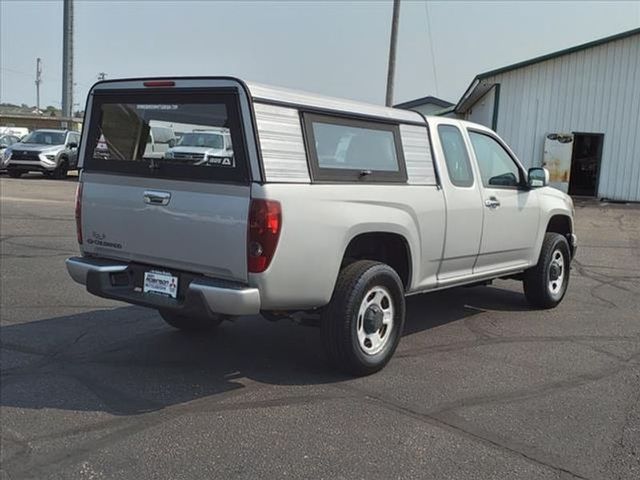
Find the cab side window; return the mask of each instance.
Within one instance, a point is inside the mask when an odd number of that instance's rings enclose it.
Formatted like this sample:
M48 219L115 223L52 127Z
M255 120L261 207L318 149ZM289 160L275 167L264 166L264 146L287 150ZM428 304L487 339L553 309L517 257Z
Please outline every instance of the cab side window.
M72 143L76 143L74 144L78 145L80 140L80 135L76 133L69 133L67 140L67 144Z
M459 129L452 125L438 125L438 132L439 138L442 146L449 177L453 185L460 187L469 187L473 185L474 181L473 174L467 150L461 133Z
M470 138L475 154L480 171L483 184L486 187L517 187L523 184L522 174L516 163L500 143L489 135L473 131L469 131Z

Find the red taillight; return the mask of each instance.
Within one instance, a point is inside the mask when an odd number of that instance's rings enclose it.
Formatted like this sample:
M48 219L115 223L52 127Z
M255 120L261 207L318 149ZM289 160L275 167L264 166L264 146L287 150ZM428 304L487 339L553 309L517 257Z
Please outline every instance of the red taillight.
M268 267L272 259L276 249L282 224L282 215L280 203L276 201L258 199L252 199L249 211L248 244L247 248L248 258L248 270L252 273L260 273L265 271Z
M146 87L173 87L175 86L175 82L173 81L160 80L156 81L146 81L142 84Z
M79 182L77 186L76 192L75 207L75 215L77 235L77 241L81 246L83 242L82 233L81 217L82 205L82 199L83 183Z

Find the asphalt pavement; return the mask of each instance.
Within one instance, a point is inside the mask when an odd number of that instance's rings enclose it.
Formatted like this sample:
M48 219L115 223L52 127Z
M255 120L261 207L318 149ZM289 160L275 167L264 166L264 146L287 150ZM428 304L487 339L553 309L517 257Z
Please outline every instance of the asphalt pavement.
M1 178L0 421L0 479L255 479L259 478L352 479L640 479L640 207L586 202L577 204L577 230L580 246L566 300L555 310L535 311L526 306L519 282L499 281L488 287L463 288L409 298L405 333L394 358L381 373L355 380L330 371L323 356L317 328L281 321L273 324L259 317L241 318L211 334L188 335L172 329L153 311L93 297L68 277L63 259L77 253L74 218L75 178L58 182L34 174L18 179Z

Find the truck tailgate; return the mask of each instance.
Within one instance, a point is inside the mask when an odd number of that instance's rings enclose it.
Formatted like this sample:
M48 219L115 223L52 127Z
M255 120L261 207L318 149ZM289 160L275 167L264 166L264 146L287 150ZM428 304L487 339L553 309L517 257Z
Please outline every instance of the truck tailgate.
M248 186L200 183L129 177L86 172L83 186L82 215L83 251L98 256L150 264L203 273L222 278L247 282L246 248L247 222L250 198ZM167 205L149 204L146 199L149 194L169 194Z
M127 82L107 82L92 88L81 150L82 182L80 205L80 223L83 254L203 274L238 282L247 282L247 227L250 199L250 184L246 124L250 120L241 108L242 90L228 79L219 87L215 81L206 88L191 86L180 87L181 82L162 80L131 85ZM155 143L165 142L163 155L148 155L148 147L153 131Z

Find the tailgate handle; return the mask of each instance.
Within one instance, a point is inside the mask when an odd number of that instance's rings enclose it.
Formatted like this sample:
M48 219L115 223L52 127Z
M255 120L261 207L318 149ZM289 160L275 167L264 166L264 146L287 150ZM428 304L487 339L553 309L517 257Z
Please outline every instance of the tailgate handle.
M144 191L144 199L145 203L155 205L160 205L164 206L168 205L171 197L171 193L167 192L153 191Z

